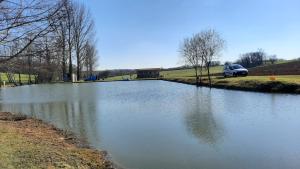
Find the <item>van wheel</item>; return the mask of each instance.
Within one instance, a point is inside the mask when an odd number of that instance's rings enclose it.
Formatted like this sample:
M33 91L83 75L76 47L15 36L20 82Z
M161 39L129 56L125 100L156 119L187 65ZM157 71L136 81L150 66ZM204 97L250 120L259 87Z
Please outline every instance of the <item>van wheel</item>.
M237 77L237 74L235 73L233 73L233 77Z
M223 77L226 78L227 78L227 77L226 73L223 73Z

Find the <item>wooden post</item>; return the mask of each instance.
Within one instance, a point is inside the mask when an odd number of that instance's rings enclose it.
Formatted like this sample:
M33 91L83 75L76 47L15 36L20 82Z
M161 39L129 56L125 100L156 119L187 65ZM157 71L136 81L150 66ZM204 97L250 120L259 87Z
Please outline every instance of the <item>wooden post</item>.
M19 71L19 84L22 85L21 79L21 75Z
M0 72L0 87L2 87L2 77L1 76L2 74Z

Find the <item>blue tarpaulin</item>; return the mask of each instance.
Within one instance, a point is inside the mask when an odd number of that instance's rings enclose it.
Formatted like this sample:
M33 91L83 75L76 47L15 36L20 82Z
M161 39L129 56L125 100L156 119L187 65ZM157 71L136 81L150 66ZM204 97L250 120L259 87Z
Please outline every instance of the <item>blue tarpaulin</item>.
M97 79L97 77L93 75L92 75L88 77L84 80L87 81L96 81Z

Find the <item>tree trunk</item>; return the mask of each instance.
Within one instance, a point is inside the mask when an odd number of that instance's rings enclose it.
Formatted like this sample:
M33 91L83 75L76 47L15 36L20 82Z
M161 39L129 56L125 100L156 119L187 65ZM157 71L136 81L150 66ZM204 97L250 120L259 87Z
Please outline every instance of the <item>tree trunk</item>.
M65 49L65 42L63 42L62 49L62 73L63 81L66 74L66 58L65 54L66 56Z
M209 65L208 63L207 68L208 73L209 85L211 89L211 82L210 69L210 64Z
M2 87L2 82L3 84L1 74L1 72L0 75L0 87Z
M71 31L71 26L70 24L72 23L69 23L68 32L68 42L69 52L68 50L69 54L69 75L70 79L68 80L72 81L73 68L72 65L72 46L71 37L72 39L71 34L72 29ZM69 22L71 22L70 20L69 18ZM67 17L70 18L70 16Z
M69 52L69 75L71 82L72 80L73 69L72 66L72 55L70 50Z
M81 77L80 76L80 54L78 50L77 50L76 54L77 58L77 80L79 81Z
M198 70L197 66L193 68L195 69L195 75L196 85L198 85L198 77L199 79L198 74Z
M19 84L22 85L21 78L21 73L19 71Z
M29 79L28 80L28 84L31 84L31 76L32 75L28 74Z
M202 84L202 79L203 73L202 75L203 66L203 62L202 60L200 67L200 84Z

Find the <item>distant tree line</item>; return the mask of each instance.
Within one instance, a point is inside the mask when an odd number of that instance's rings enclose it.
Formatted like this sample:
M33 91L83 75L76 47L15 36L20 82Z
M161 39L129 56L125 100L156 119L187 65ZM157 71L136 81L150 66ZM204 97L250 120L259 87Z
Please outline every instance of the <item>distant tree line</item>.
M236 63L240 64L245 67L248 68L254 67L266 64L268 63L273 64L278 60L276 55L268 55L261 49L257 49L259 50L255 52L251 52L243 54L239 57L241 58L237 60Z
M193 67L187 64L182 66L176 67L166 68L162 68L163 71L179 70L188 69L193 69ZM221 62L219 61L212 61L211 63L211 67L220 66L221 64Z
M72 74L76 73L78 79L82 79L81 75L83 71L89 72L91 75L96 65L98 54L95 46L96 42L95 38L94 22L87 8L82 4L76 1L68 0L53 0L49 1L41 0L0 0L0 67L1 71L34 75L39 82L46 82L54 80L70 80Z
M191 37L184 39L184 41L180 48L181 57L182 57L184 62L195 70L195 75L196 83L202 83L202 78L204 69L207 71L209 83L211 87L211 76L210 69L213 65L213 63L219 63L214 61L220 56L220 52L224 49L225 42L221 37L218 32L212 29L208 29L196 34L195 34Z

